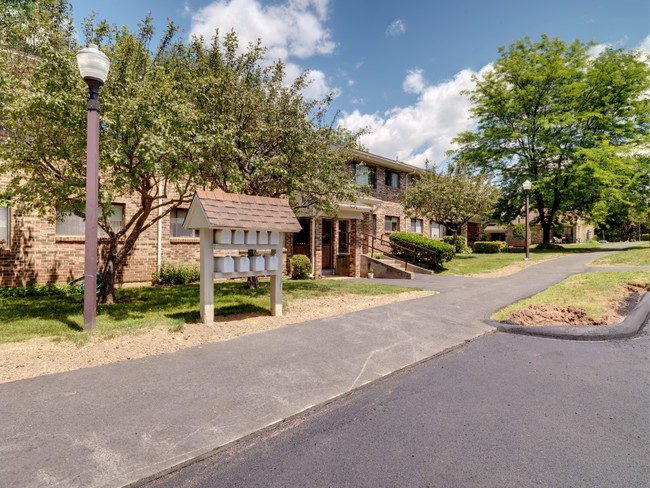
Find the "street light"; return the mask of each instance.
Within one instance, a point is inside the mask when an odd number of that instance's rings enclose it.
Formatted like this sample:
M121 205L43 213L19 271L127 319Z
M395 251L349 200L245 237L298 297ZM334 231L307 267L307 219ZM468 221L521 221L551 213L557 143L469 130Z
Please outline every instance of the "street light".
M96 327L96 289L97 259L98 214L98 192L99 146L100 108L98 97L100 88L106 80L110 66L110 62L107 56L99 50L94 43L76 53L79 70L89 89L89 97L87 103L87 147L86 182L85 231L84 291L84 330L92 332Z
M532 186L531 182L527 178L524 182L522 186L525 191L525 260L528 261L530 257L529 229L529 192Z

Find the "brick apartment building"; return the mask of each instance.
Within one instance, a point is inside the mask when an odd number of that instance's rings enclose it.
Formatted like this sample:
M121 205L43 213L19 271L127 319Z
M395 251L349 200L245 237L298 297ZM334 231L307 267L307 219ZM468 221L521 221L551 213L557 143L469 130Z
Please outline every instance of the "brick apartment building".
M424 219L408 219L399 203L412 178L424 170L411 165L362 151L355 151L349 166L351 173L358 183L367 187L367 195L354 202L340 204L337 215L300 215L302 231L287 236L285 261L294 254L305 254L312 260L315 278L325 275L360 276L361 251L370 234L379 235L392 231L409 231L440 238L444 232L442 226ZM71 214L57 220L53 214L49 220L15 207L0 207L0 286L12 286L29 283L64 283L83 275L84 257L84 222L79 218ZM178 209L144 232L140 237L132 254L116 278L117 283L148 282L162 263L178 262L199 264L199 237L181 226L188 209ZM121 198L114 202L111 220L115 230L137 210L139 204L135 198ZM8 178L0 177L0 187L9 183ZM101 253L103 238L99 236L99 248Z

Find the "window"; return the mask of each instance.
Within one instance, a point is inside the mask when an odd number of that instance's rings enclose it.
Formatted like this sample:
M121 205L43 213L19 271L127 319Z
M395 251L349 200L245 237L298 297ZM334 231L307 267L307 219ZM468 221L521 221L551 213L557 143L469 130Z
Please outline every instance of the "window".
M444 235L444 226L434 221L430 222L430 236L433 238L442 238Z
M57 218L55 231L56 235L67 236L85 236L85 220L78 216L67 210L57 209ZM109 223L113 232L119 232L124 227L124 205L120 204L113 204L111 207L111 215L109 218ZM103 237L107 235L103 229L98 228L98 236Z
M171 211L170 218L170 237L199 237L199 229L185 229L182 225L188 213L188 209L176 209Z
M396 172L390 170L386 170L385 173L385 185L391 187L395 188L399 188L400 186L400 174Z
M349 232L348 228L349 221L339 221L338 224L339 228L338 237L338 254L349 254Z
M399 231L399 217L391 216L386 216L385 219L385 223L384 230L387 231Z
M111 228L113 232L118 232L122 230L124 226L124 204L112 204L111 207L111 214L109 219L109 223ZM104 236L108 235L100 228L100 235Z
M8 247L9 243L9 224L10 220L9 215L9 207L0 207L0 248Z
M422 233L423 223L422 219L411 219L410 222L410 228L411 232L418 233Z
M363 186L375 186L375 167L369 166L359 163L354 163L354 175L356 183Z

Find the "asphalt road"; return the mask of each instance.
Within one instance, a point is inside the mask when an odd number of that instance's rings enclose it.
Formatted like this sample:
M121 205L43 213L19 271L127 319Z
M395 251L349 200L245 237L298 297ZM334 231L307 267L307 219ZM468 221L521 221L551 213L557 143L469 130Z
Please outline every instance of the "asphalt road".
M362 388L338 400L221 451L211 457L145 485L149 488L172 487L583 487L629 488L650 486L650 339L646 328L641 336L632 339L603 342L566 341L495 333L479 339L442 356L424 362Z

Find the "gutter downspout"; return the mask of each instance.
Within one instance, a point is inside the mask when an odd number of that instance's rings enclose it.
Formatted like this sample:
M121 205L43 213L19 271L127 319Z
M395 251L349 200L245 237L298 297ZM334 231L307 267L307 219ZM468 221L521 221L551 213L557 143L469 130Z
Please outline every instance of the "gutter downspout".
M311 267L312 267L310 279L315 279L316 276L315 271L315 240L316 232L315 234L316 218L316 213L314 212L311 222L310 231L310 236L311 240L310 251Z
M163 197L159 196L158 201L159 206L158 207L157 237L157 254L156 269L159 274L162 262L162 220L160 217L162 213L162 198ZM160 180L158 183L158 194L162 196L162 183Z

